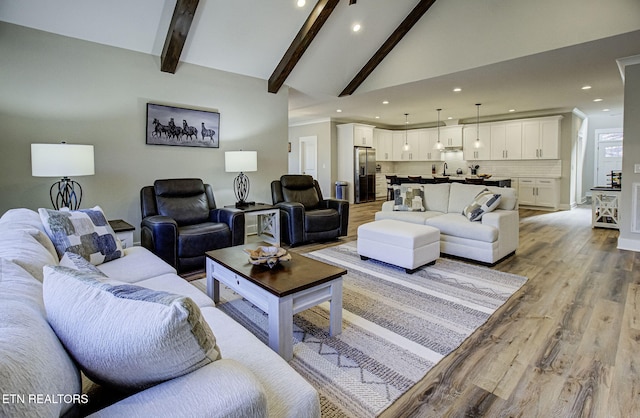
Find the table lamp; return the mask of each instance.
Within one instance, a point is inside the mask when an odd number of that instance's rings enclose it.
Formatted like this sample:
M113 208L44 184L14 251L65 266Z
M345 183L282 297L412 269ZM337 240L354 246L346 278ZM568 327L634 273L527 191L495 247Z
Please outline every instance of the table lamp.
M88 145L68 144L63 142L59 144L31 144L31 157L32 177L60 177L61 179L53 184L50 189L50 197L52 205L56 209L64 207L74 210L79 209L82 198L82 186L68 177L95 175L94 162L94 145Z
M257 171L257 151L229 151L225 153L225 172L240 172L234 179L234 192L237 200L236 207L242 207L254 204L254 202L247 202L250 186L249 178L243 173Z

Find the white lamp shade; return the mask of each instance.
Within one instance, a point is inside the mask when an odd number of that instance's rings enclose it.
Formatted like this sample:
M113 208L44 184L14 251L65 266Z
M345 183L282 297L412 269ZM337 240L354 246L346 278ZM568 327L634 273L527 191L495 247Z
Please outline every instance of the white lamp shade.
M94 160L94 145L62 144L31 144L31 156L32 176L39 177L72 177L90 175L95 175Z
M225 172L252 172L257 171L257 151L229 151L225 153Z

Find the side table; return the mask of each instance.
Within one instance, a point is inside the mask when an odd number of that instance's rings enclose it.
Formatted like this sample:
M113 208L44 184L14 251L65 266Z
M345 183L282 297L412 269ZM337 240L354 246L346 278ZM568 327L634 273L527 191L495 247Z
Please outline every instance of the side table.
M247 215L255 216L257 221L257 235L264 241L278 247L280 246L280 209L275 206L261 203L258 203L240 207L233 205L224 206L227 208L236 208L243 211L246 220ZM248 234L247 222L245 221L245 242L246 242Z
M111 227L114 231L117 237L122 243L123 248L133 247L133 233L136 228L132 225L121 219L111 220L108 221Z

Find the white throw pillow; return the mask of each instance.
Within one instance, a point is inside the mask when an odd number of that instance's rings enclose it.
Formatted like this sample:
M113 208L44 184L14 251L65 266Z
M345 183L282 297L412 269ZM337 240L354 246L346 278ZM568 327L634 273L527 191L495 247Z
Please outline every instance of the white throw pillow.
M199 308L190 298L123 283L114 285L102 282L100 275L82 272L62 266L46 266L44 270L43 298L49 322L61 341L88 377L98 383L112 385L125 389L141 389L186 374L220 358L215 338L209 326L203 318Z
M487 189L485 189L479 193L469 205L465 207L462 213L465 216L471 221L480 221L484 214L492 211L500 204L501 195L493 193Z
M42 301L42 283L17 264L0 257L0 394L5 395L4 402L0 402L0 417L55 417L62 416L76 404L81 403L79 399L81 388L80 372L47 322ZM40 401L44 396L52 397L50 402ZM17 396L12 398L8 395Z
M55 246L60 259L66 251L70 251L81 255L93 264L98 265L122 257L124 254L121 243L106 219L101 208L97 206L91 209L72 211L65 208L60 211L41 208L38 211L45 229Z
M394 202L393 211L425 211L424 200L424 186L420 184L405 184L401 185L393 185L394 195Z

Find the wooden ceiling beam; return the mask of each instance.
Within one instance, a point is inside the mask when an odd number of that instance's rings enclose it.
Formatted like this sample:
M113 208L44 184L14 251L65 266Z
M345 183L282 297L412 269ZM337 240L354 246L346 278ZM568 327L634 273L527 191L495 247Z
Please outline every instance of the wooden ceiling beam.
M434 4L436 0L421 0L389 37L372 57L339 95L341 97L353 94L356 90L374 70L387 55L401 40L429 9Z
M319 0L296 36L282 58L268 81L268 91L271 93L277 93L306 50L338 4L340 0Z
M161 57L161 71L171 73L175 73L195 13L199 0L177 0L177 1L167 35Z

